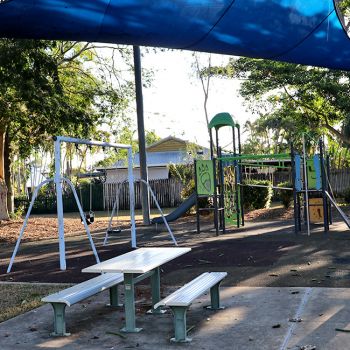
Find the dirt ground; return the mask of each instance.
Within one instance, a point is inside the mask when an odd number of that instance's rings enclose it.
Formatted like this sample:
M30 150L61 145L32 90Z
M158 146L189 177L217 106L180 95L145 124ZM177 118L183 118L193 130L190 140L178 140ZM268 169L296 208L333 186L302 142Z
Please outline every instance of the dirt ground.
M22 239L22 242L45 240L46 239L56 238L58 229L57 216L55 215L32 215L30 217ZM18 236L24 221L23 219L15 219L17 220L5 221L0 221L0 242L8 243L12 243L16 242ZM84 233L84 226L78 213L69 213L64 216L65 235L68 237L80 235ZM96 218L93 224L89 226L92 233L105 231L108 226L109 217L107 212L95 212ZM121 225L127 227L129 222L128 212L124 211L120 213L120 218L114 218L112 223L114 227ZM139 212L137 210L136 215L137 223L140 224L141 217ZM158 215L152 210L152 216Z
M162 267L162 283L171 286L181 285L203 271L228 271L228 277L223 284L229 286L301 286L350 287L350 231L337 217L328 234L323 233L322 226L313 225L311 238L304 234L294 235L293 220L284 219L291 214L278 207L269 212L259 211L247 221L245 227L228 229L226 233L216 237L210 217L203 218L202 233L197 235L195 217L186 217L170 224L179 245L191 247L192 251ZM12 238L0 243L0 280L5 281L49 282L54 283L75 283L88 279L94 275L80 273L83 268L96 263L85 234L66 236L67 271L60 271L58 260L58 244L56 233L42 228L55 227L44 222L40 225L33 223L29 232L34 233L32 238L27 232L27 241L22 244L11 273L5 274L14 245ZM111 236L107 246L103 246L104 231L94 230L93 236L101 261L130 251L130 232L126 224L121 233ZM138 246L173 246L169 236L163 225L149 227L138 225L137 230ZM44 238L47 233L56 238L29 241L37 237ZM72 218L75 228L81 225L80 220ZM16 237L20 221L16 229L11 224ZM66 220L66 229L70 221ZM271 219L276 213L277 217Z
M36 241L54 238L57 238L58 225L56 215L32 215L29 220L22 239L22 242ZM245 214L245 219L248 221L271 220L280 220L291 219L293 216L292 208L287 210L281 207L274 207L276 208L254 210ZM8 221L0 221L0 243L15 243L23 224L23 219L19 219ZM66 237L84 235L84 227L77 213L70 213L65 215L64 221ZM89 227L92 233L96 233L105 231L108 225L108 216L106 212L96 212L96 221ZM114 228L119 225L123 228L128 228L129 222L128 213L123 211L118 219L113 220ZM141 214L137 212L136 219L139 226L141 223ZM152 211L151 217L158 216L158 212ZM169 212L172 209L165 209L165 213Z

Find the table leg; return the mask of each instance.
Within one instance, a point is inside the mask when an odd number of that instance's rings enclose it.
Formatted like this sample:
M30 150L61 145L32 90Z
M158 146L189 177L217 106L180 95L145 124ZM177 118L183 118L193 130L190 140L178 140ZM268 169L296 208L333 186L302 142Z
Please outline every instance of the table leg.
M153 270L153 273L151 277L151 282L152 300L152 306L156 305L160 300L160 268L158 267ZM147 313L156 314L161 314L166 312L167 311L161 309L161 306L156 309L153 308L149 310L148 309Z
M133 274L131 273L124 273L124 279L125 301L125 327L120 330L123 332L134 333L139 332L143 329L141 328L136 328L135 313L135 304L134 283Z

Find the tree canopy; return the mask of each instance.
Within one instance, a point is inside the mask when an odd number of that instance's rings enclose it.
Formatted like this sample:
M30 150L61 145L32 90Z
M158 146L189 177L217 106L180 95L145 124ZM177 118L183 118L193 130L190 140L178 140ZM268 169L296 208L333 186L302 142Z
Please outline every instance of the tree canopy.
M0 165L0 176L6 180L7 186L11 193L10 169L14 154L23 157L28 156L35 146L51 145L51 136L59 134L80 137L88 137L99 132L106 139L111 133L114 128L109 128L107 132L100 128L103 123L111 125L118 117L123 118L123 114L133 96L133 84L129 81L122 81L119 73L121 64L125 70L131 67L131 52L124 48L113 47L113 50L119 50L121 59L118 63L114 54L110 60L101 54L96 46L88 43L66 42L35 40L22 40L0 39L0 46L0 131Z
M350 101L348 97L350 92L350 86L349 82L350 72L332 70L321 68L305 66L259 59L241 58L237 59L231 59L228 65L224 67L213 67L215 75L227 78L237 78L243 81L239 92L245 99L252 112L258 115L258 127L270 130L274 135L275 141L288 143L293 140L297 141L303 132L309 132L316 136L326 133L345 145L350 146L350 133L348 132L350 123Z

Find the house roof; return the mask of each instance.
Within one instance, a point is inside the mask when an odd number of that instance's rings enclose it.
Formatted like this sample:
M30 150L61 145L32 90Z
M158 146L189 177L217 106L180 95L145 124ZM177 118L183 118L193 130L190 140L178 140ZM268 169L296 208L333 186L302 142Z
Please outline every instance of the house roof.
M189 144L194 145L199 148L205 149L209 148L205 147L195 144L194 143L187 140L185 140L172 136L168 136L146 147L146 151L151 153L152 152L163 152L182 151L186 151Z
M146 148L146 152L147 164L148 167L164 167L170 164L187 164L193 162L195 155L187 151L187 146L190 142L173 136L169 136L152 144ZM105 169L126 168L126 163L124 160L120 160L112 166ZM133 166L137 168L140 166L140 162L139 153L135 153L133 159ZM203 154L209 156L209 148L203 147L196 145L199 148L203 149Z
M187 146L188 142L188 141L172 136L168 136L168 137L161 139L146 147L147 152L162 152L162 150L167 151L172 151L185 150Z

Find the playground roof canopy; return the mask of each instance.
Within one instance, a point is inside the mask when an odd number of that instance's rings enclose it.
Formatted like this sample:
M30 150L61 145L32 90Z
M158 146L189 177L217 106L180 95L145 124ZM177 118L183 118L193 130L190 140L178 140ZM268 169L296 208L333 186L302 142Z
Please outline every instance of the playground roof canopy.
M208 126L210 130L211 129L214 128L218 129L222 127L227 126L235 127L236 125L232 117L229 113L225 112L223 112L215 115L211 120Z
M350 41L339 19L333 0L143 0L0 0L0 37L19 38L56 39L126 44L184 49L243 56L263 58L338 69L350 69Z

